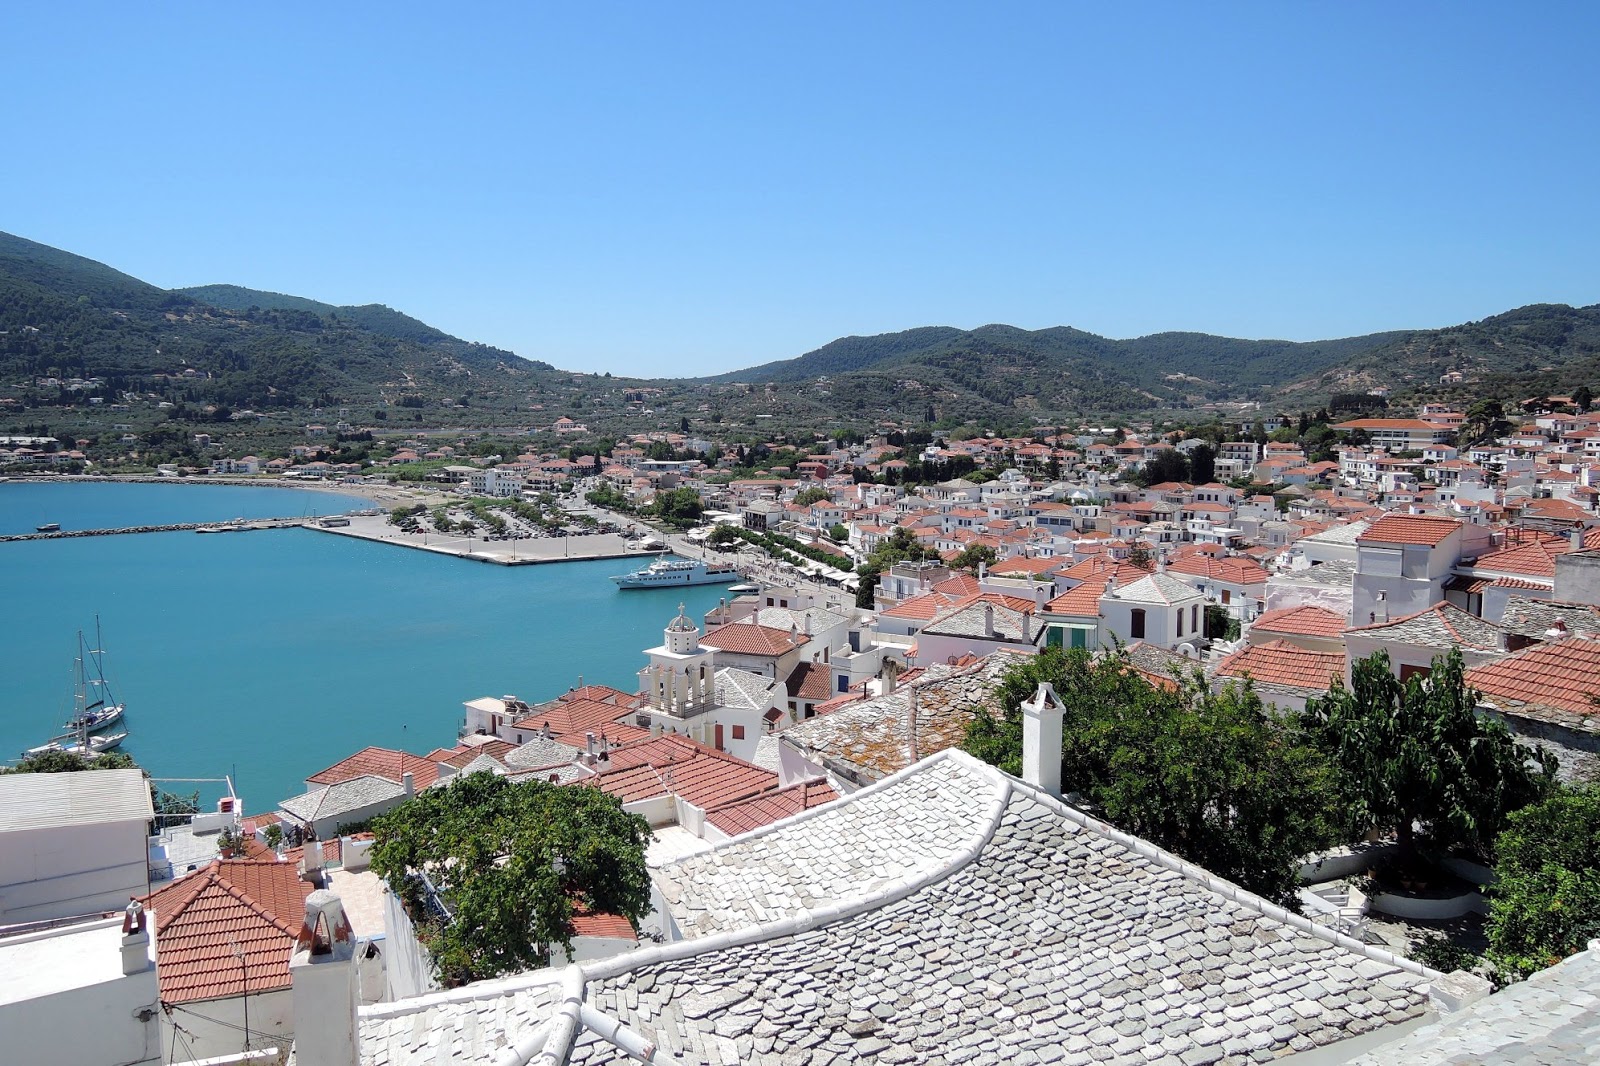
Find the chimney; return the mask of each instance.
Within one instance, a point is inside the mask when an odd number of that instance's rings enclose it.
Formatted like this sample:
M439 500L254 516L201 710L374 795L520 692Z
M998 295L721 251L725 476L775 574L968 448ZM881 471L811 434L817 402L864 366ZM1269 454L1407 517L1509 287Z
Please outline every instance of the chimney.
M290 960L292 1018L295 1022L295 1053L297 1061L313 1066L359 1066L355 937L338 895L319 889L305 899L305 917Z
M1570 532L1569 545L1569 550L1573 552L1578 552L1584 550L1584 530L1580 527L1576 527Z
M1106 579L1105 591L1104 595L1108 598L1117 598L1116 591L1117 580L1114 573Z
M401 782L406 800L415 797L414 775L409 771L403 772Z
M301 879L316 884L321 884L322 871L324 866L324 858L322 842L317 840L306 841L302 851L301 874Z
M985 602L983 615L984 619L984 636L991 638L994 636L994 610L993 605Z
M1022 637L1023 643L1031 643L1032 639L1032 613L1026 610L1019 611L1021 617Z
M1563 622L1558 619L1545 632L1543 637L1547 640L1557 640L1562 639L1570 635L1569 629Z
M125 910L122 928L122 974L129 976L145 972L155 965L150 956L150 938L146 925L146 917L142 906L136 899L130 898L130 902Z
M596 737L594 732L590 731L585 733L585 753L592 759L596 752Z
M978 580L981 584L986 578L987 574L987 567L986 560L980 559L978 565Z
M1061 768L1063 721L1064 712L1060 701L1050 683L1040 683L1033 699L1022 703L1023 719L1023 780L1057 798L1061 796Z

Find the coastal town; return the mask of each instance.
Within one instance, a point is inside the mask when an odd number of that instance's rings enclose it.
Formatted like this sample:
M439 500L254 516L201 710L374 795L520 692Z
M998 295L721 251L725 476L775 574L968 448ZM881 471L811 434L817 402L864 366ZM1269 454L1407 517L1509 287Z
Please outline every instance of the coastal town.
M1485 976L1416 952L1436 928L1481 928L1492 870L1451 857L1453 890L1403 894L1358 878L1396 844L1371 835L1305 858L1289 910L1099 819L1054 758L1074 713L1049 684L1009 707L1005 680L1034 659L1070 653L1113 660L1149 689L1252 690L1276 715L1297 715L1356 684L1371 662L1407 685L1458 654L1476 715L1502 724L1572 787L1595 781L1600 748L1600 417L1581 396L1528 400L1523 421L1440 406L1340 421L1247 413L1197 433L1135 424L1005 438L979 433L937 438L896 425L875 437L731 445L660 432L584 452L585 426L558 420L559 449L488 454L470 438L404 437L368 463L327 464L310 444L280 459L216 456L205 469L159 469L157 479L331 485L381 504L365 514L310 522L326 532L502 563L673 553L730 567L730 592L703 616L663 616L627 690L573 679L562 693L466 694L427 750L369 746L307 771L302 794L223 798L212 811L158 820L138 770L0 776L0 852L36 858L0 864L0 1020L29 1047L71 1015L106 1019L72 1062L316 1063L533 1062L1123 1061L1161 1046L1195 1063L1320 1054L1322 1062L1433 1062L1450 1047L1543 1046L1594 987L1597 945L1492 996ZM372 868L373 820L477 775L603 793L648 823L649 913L576 913L539 968L444 988L420 923L455 906L443 889L406 901ZM976 719L1022 719L1021 773L1008 774L968 754ZM25 479L65 454L88 482L98 471L55 441L7 439L12 472Z

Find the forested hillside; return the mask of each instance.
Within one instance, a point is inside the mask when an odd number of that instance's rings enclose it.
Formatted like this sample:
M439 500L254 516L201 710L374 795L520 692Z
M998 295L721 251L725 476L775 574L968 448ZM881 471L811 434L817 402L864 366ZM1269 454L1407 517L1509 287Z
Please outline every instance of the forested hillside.
M0 378L13 379L104 377L116 393L128 388L159 392L174 390L185 400L264 409L420 398L423 402L469 392L514 406L516 393L552 369L496 349L460 340L383 306L337 307L305 299L226 286L166 291L94 261L7 234L0 234Z

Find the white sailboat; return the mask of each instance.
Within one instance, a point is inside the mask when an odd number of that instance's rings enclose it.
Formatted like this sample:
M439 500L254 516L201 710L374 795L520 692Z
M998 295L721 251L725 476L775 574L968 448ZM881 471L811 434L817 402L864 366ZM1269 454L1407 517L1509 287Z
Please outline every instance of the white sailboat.
M73 731L54 738L45 744L27 749L23 754L29 756L58 752L94 758L105 752L116 750L129 735L126 731L93 735L88 726L97 712L108 710L105 701L101 699L92 709L89 696L90 682L85 659L92 654L86 647L81 630L78 635L79 653L76 662L76 680L74 694L75 712L71 721ZM107 726L122 716L122 705L113 705L110 709L115 711L115 716L101 719ZM99 679L103 688L103 674Z

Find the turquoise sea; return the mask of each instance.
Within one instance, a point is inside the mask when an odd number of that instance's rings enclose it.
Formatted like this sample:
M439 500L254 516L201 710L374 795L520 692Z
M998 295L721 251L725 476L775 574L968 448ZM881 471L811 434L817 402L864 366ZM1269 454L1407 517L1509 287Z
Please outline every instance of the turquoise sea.
M696 618L725 594L720 587L619 592L608 577L637 566L633 559L507 568L301 529L209 535L178 532L0 544L0 593L5 620L0 641L0 761L46 739L70 714L77 631L101 621L108 679L127 708L128 751L157 778L231 776L250 813L303 790L303 779L369 743L420 753L454 743L464 701L489 694L544 700L584 681L634 690L645 649L658 644L681 599ZM261 488L171 485L0 483L0 532L27 531L52 520L69 529L334 512L366 503L325 493Z

